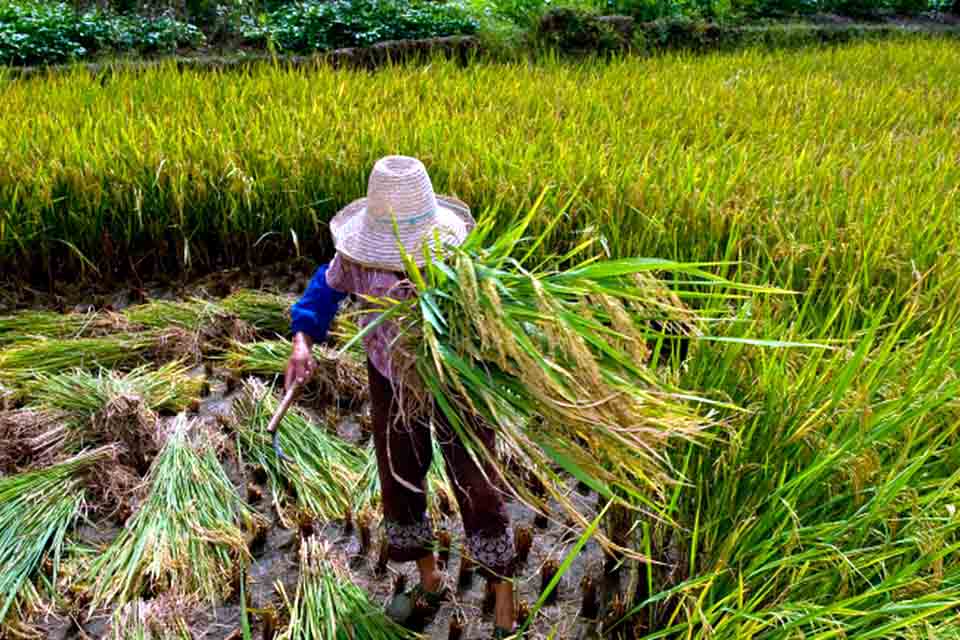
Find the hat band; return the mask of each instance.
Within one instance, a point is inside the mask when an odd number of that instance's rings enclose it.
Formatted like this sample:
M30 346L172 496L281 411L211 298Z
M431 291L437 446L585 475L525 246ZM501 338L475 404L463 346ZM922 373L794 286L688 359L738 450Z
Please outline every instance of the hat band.
M404 224L412 226L431 216L435 215L435 210L431 210L408 218L402 219L396 218L398 225ZM368 220L378 226L386 228L391 228L393 225L394 217L386 218L372 218L368 216Z

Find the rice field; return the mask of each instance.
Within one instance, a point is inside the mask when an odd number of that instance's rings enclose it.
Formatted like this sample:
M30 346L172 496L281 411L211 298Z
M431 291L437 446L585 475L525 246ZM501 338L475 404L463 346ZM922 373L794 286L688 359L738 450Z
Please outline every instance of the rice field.
M490 236L542 198L530 232L547 232L532 259L564 254L593 237L599 254L708 262L707 271L743 285L781 288L790 294L730 288L722 300L703 287L683 303L712 310L684 355L666 340L639 354L666 388L687 390L689 410L710 422L702 438L664 445L662 468L682 481L666 485L656 513L608 507L592 488L557 472L549 485L527 487L543 500L543 514L510 504L524 561L517 582L522 623L533 612L528 638L959 638L960 623L960 42L919 37L830 48L609 60L400 67L371 73L266 69L243 75L158 70L93 79L83 74L0 82L0 260L6 274L121 274L133 255L143 270L206 269L285 256L313 260L330 254L325 223L338 207L364 192L367 171L378 156L396 151L423 157L440 192L456 194L493 221ZM379 561L378 504L364 421L362 355L335 355L357 328L342 323L331 347L317 347L323 374L309 400L284 420L280 434L299 471L272 457L263 431L289 345L285 329L292 288L251 278L238 291L79 313L13 308L0 317L0 461L3 635L18 637L80 627L93 637L337 637L359 629L344 611L361 609L377 637L405 637L374 615L403 573ZM426 632L429 637L487 637L483 586L460 560L456 514L439 497L434 502L450 580L466 585ZM563 509L571 506L628 554L604 551ZM450 503L447 482L437 471L430 482ZM12 289L3 299L22 307L30 295Z

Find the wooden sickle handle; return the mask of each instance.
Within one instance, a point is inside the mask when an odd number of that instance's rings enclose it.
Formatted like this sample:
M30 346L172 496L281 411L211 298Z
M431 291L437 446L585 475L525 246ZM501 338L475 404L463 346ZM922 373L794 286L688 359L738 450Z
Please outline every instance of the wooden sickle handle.
M280 423L293 401L299 388L299 384L294 382L286 392L277 409L270 421L268 425L268 433L275 433Z

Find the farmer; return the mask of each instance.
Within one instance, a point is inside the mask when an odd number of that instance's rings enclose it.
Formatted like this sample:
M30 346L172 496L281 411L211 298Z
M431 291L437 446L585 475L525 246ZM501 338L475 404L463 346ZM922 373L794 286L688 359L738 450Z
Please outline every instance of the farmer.
M496 484L495 469L479 467L432 402L417 405L410 400L424 395L409 345L403 345L395 326L385 321L365 336L374 440L380 480L389 558L395 562L416 561L421 581L410 591L396 597L387 610L398 622L406 622L413 602L427 603L428 615L434 614L448 593L437 567L432 523L427 510L425 480L431 461L431 419L462 516L469 555L493 583L496 596L494 639L512 634L514 616L512 579L513 543L503 497ZM401 246L419 265L423 264L425 243L438 256L435 238L455 247L463 242L475 223L467 206L454 198L435 195L424 165L417 159L393 155L377 161L369 178L367 197L353 202L337 214L329 224L337 253L331 262L318 268L302 298L292 308L293 351L286 369L286 386L307 381L316 370L311 345L324 339L341 301L348 295L409 299L416 293L404 274ZM492 452L495 434L489 427L476 427ZM375 320L375 313L362 314L359 323L362 327ZM428 405L428 412L409 408Z

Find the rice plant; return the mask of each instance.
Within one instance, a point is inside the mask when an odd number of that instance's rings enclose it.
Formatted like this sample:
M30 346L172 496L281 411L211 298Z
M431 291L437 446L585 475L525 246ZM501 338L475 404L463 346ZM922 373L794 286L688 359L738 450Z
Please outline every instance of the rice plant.
M27 582L36 575L45 556L50 558L55 583L65 539L68 531L82 512L84 504L84 492L80 475L98 463L104 462L111 454L110 447L82 453L58 464L38 470L0 478L0 529L3 539L0 552L0 622L4 621Z
M270 388L258 381L246 381L240 397L234 403L235 426L241 455L246 463L259 465L266 473L278 512L287 525L294 520L291 508L303 515L330 521L343 517L351 507L351 492L363 471L366 460L362 450L342 440L328 430L326 426L316 424L295 409L288 412L279 426L279 440L284 452L295 464L290 464L278 458L272 446L272 439L265 429L279 402Z
M73 313L65 314L48 311L23 311L12 315L0 316L0 347L14 343L31 341L39 337L65 339L83 336L104 327L106 318L103 314L89 313Z
M289 308L293 301L290 297L266 292L241 290L221 300L194 298L186 300L156 300L128 307L119 313L108 311L81 313L60 313L48 311L23 311L10 315L0 316L0 347L31 342L39 338L55 339L90 338L116 333L128 333L148 330L161 331L175 327L195 333L202 332L213 336L223 333L235 338L289 333Z
M693 397L668 384L651 366L648 345L666 323L684 323L695 333L697 319L681 299L734 299L746 291L764 291L761 287L732 284L693 265L639 258L607 261L583 260L574 252L553 261L572 265L567 269L524 264L546 236L526 236L528 224L536 213L536 207L505 234L493 237L491 218L483 218L462 247L449 253L443 263L429 260L421 271L407 255L407 271L418 290L418 298L408 301L385 300L377 309L383 315L369 327L388 319L397 322L416 357L415 368L424 390L417 402L429 407L435 403L473 454L510 473L497 451L487 450L473 430L476 415L497 429L499 439L528 473L535 473L575 520L586 526L583 515L563 496L555 469L561 468L605 495L629 495L633 503L657 506L678 476L663 453L677 441L694 440L708 423L684 402ZM533 504L541 504L540 498L524 490L521 476L512 473L512 490ZM657 276L670 273L671 284Z
M86 73L5 83L0 105L0 209L8 213L0 235L2 271L55 268L61 261L71 275L86 268L80 254L99 268L128 266L128 256L175 254L178 262L211 266L219 256L238 264L256 256L317 255L331 247L324 225L341 205L364 193L368 171L378 157L397 150L426 159L438 192L455 194L480 211L497 206L506 211L528 209L546 185L553 185L543 211L556 210L575 192L570 216L556 226L549 242L562 253L586 233L601 233L612 256L648 255L681 261L741 260L751 276L795 290L815 290L813 303L824 313L834 293L856 281L853 303L864 309L882 302L887 292L907 293L922 273L927 283L947 280L958 239L957 114L960 106L955 40L919 37L818 50L717 53L693 58L680 52L641 60L477 64L465 69L453 63L385 69L375 75L327 68L303 70L263 67L250 74L219 74L163 68L136 74L115 74L107 86ZM373 99L359 104L341 98L347 90ZM128 112L125 99L152 107ZM930 303L938 296L930 289L920 295Z
M290 606L290 622L286 631L279 636L282 640L346 640L352 638L363 638L369 640L411 640L422 637L390 620L385 614L381 605L371 600L364 590L355 584L345 564L332 556L330 549L315 537L311 536L302 543L300 554L300 578L295 599Z
M155 369L143 365L125 374L103 369L95 372L80 370L57 374L39 374L31 384L29 393L30 403L28 407L10 412L0 412L0 441L9 445L9 454L0 453L0 461L9 456L18 455L20 466L54 458L61 452L74 452L91 445L114 443L123 444L119 460L135 469L145 469L158 449L157 411L181 411L199 396L204 380L192 375L183 363L173 362Z
M77 368L87 369L110 368L130 368L144 362L145 358L164 336L156 334L144 335L130 335L72 339L40 338L6 347L0 351L0 383L13 387L26 385L42 374L53 374Z
M229 595L239 575L239 565L247 561L249 554L244 534L261 524L260 519L236 492L219 461L217 439L198 421L191 421L181 414L172 423L167 441L151 467L146 482L146 495L137 511L120 534L90 567L91 593L91 610L107 604L121 604L135 600L146 592L157 593L173 592L185 596L197 595L213 603Z
M70 412L79 417L88 417L104 409L111 401L120 396L129 396L141 399L150 410L159 411L180 412L188 407L200 394L203 384L203 378L191 374L189 368L181 362L171 362L154 369L147 364L125 373L104 369L94 372L81 370L56 374L43 374L37 377L31 396L31 404Z
M221 300L221 304L226 312L236 317L250 326L259 334L266 336L273 334L286 336L289 332L289 310L294 301L290 296L250 290L240 290Z
M367 398L367 378L366 363L353 352L339 354L334 350L323 345L315 345L314 353L318 367L310 386L312 390L324 396L352 401L361 401ZM225 365L238 374L252 374L283 377L292 349L290 341L283 339L277 340L252 342L248 343L233 342L224 356Z

